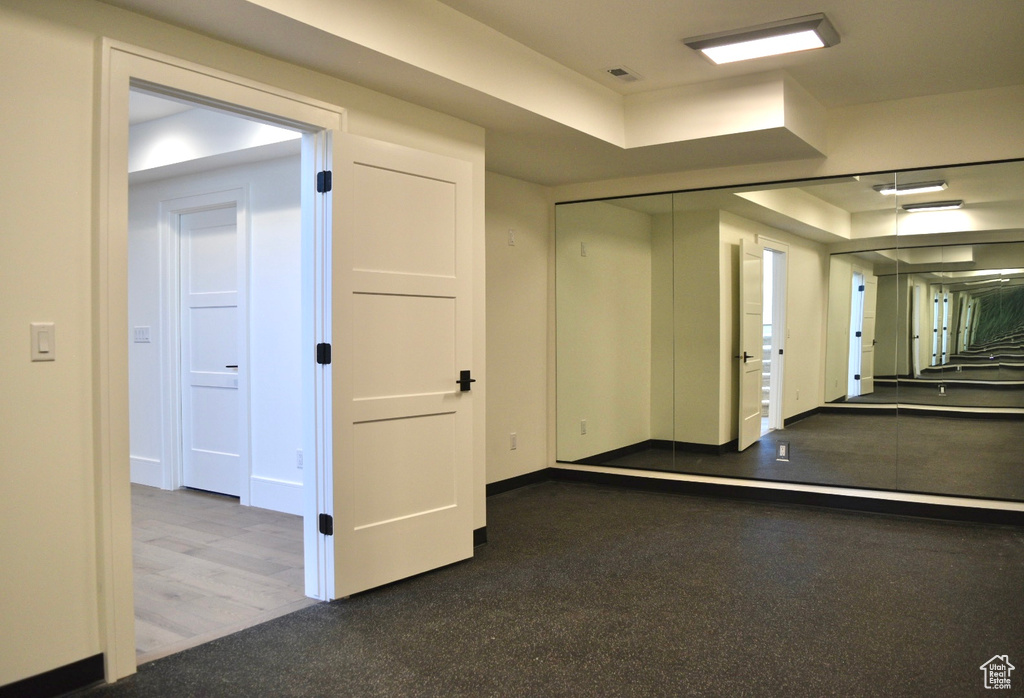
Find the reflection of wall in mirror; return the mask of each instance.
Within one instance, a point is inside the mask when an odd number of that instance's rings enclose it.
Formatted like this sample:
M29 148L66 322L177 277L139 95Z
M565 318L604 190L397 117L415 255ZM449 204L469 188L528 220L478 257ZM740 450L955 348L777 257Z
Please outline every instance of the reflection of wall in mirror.
M570 461L650 440L651 368L651 215L604 203L560 205L557 210L556 265L557 272L556 309L558 324L557 369L557 459ZM587 420L587 434L581 434L581 420Z

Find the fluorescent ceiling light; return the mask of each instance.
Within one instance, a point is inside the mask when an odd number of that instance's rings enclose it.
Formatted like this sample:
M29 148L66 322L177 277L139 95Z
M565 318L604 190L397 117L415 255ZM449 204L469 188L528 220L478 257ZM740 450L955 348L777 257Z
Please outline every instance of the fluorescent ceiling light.
M885 195L908 195L912 194L936 192L947 189L947 182L940 180L923 182L898 184L882 184L871 187L879 193Z
M824 14L819 13L746 28L688 38L682 41L689 47L702 53L714 63L720 64L831 46L839 43L840 37Z
M952 210L961 208L964 204L963 200L951 200L947 201L940 201L927 203L907 204L902 207L904 211L911 212L934 211Z

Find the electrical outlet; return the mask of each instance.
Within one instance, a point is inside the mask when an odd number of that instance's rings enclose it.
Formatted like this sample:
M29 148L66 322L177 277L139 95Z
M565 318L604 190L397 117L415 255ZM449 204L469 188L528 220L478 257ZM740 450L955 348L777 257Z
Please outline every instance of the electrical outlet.
M776 461L790 461L790 443L781 441L777 443L777 454Z
M516 246L516 229L508 229L508 246Z
M303 469L303 452L300 448L297 452L297 457L296 464L298 469Z
M800 392L798 388L795 392L795 399L798 400L800 399Z
M586 435L587 433L587 423L585 419L583 419L580 423L580 431L581 435Z
M517 435L514 431L510 435L510 450L517 450Z
M587 250L586 243L581 241L580 246L581 254L582 258L587 256Z

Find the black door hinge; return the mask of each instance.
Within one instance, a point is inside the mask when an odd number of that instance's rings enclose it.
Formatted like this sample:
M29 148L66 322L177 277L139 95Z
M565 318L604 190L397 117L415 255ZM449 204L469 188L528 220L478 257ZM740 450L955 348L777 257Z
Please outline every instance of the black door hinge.
M861 380L861 374L855 374L854 377L855 380Z
M861 331L857 331L855 334L855 336L859 338L862 337L862 333Z
M331 345L328 343L318 343L316 347L316 360L318 364L327 365L331 363Z
M863 285L859 285L858 290L860 292L864 292L865 290L865 286Z
M317 193L323 193L330 192L332 188L332 171L326 171L317 172Z
M319 533L323 535L332 536L333 534L333 518L331 515L320 513L318 519L319 519L318 523Z

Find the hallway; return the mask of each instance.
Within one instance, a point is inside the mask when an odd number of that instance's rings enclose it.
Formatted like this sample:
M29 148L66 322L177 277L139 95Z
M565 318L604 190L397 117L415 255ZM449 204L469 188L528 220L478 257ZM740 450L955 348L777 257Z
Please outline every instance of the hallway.
M132 484L133 518L133 554L137 660L141 663L189 648L316 603L304 596L302 526L301 517L240 505L236 498L189 490L170 491Z

